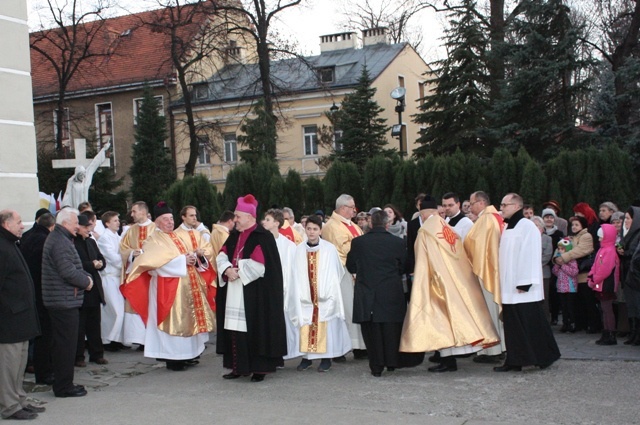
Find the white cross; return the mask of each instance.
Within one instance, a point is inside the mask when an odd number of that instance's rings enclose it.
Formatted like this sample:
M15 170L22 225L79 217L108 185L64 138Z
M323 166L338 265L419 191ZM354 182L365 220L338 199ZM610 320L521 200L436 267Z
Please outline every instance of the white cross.
M86 158L86 139L74 139L74 147L75 159L60 159L52 160L52 168L56 169L65 168L74 168L81 165L87 168L91 162L93 158ZM99 167L110 167L110 158L106 158L104 162Z

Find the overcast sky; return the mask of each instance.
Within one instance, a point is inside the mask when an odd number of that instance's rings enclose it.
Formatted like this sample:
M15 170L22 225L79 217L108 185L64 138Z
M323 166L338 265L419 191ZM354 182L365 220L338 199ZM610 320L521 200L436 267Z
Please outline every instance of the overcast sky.
M343 18L341 14L343 0L304 0L303 5L290 8L278 15L279 19L275 24L282 35L296 39L302 54L319 54L320 36L344 31L341 25ZM445 16L426 9L413 19L413 25L419 25L424 33L423 41L419 52L428 63L443 55L444 51L441 47L442 25ZM155 0L112 0L123 6L125 10L113 10L109 12L109 16L126 14L125 13L157 8L159 3ZM35 11L38 7L42 8L46 4L46 0L28 0L30 14L29 21L30 27L34 30L40 27L39 20ZM81 5L85 7L90 6L95 0L81 0ZM62 5L66 0L56 0Z

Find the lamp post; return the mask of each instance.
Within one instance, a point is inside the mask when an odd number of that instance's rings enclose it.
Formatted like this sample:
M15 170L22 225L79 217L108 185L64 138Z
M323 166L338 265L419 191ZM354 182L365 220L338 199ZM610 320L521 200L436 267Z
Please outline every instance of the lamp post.
M406 89L403 87L397 87L390 94L391 98L396 100L397 104L394 111L398 113L398 124L391 127L393 128L391 133L392 137L399 137L399 150L401 158L404 154L403 150L402 129L402 113L405 109L405 101Z

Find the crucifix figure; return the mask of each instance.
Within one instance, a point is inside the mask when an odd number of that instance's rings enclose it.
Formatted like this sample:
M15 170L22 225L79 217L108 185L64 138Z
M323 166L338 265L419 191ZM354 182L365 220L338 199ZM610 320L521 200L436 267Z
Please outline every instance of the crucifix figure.
M94 174L100 166L109 166L110 162L106 157L106 152L111 145L108 141L93 159L86 158L86 140L82 139L74 139L74 143L76 158L72 160L54 160L52 164L53 168L66 168L75 166L75 173L68 179L66 190L62 202L62 206L69 206L73 208L77 208L79 204L88 200L88 194Z

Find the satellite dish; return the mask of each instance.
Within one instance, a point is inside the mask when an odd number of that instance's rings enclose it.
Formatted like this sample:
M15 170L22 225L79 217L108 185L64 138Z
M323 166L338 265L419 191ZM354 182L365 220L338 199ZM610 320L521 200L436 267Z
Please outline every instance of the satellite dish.
M396 100L400 100L400 101L404 99L406 93L406 89L403 87L397 87L392 91L390 95L391 97L392 98Z

